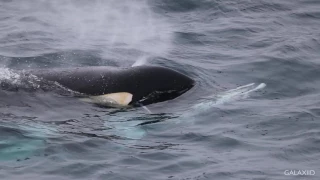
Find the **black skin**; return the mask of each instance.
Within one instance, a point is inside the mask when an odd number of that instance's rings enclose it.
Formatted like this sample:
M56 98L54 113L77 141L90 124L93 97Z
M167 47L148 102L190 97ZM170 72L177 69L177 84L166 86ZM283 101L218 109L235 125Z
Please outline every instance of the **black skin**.
M67 68L49 69L31 70L30 73L46 80L51 81L55 81L67 88L77 92L92 96L121 92L127 92L133 94L133 98L130 105L137 106L145 105L153 103L160 102L176 98L194 86L195 82L190 78L178 72L168 68L156 66L141 66L126 68L119 68L103 66L101 67L96 67L91 67Z

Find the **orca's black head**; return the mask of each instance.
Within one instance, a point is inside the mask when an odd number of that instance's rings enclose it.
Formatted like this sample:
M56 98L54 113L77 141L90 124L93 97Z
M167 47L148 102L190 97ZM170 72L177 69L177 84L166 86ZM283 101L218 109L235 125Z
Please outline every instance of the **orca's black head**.
M168 68L156 66L139 66L134 68L133 66L131 75L132 79L135 83L135 87L133 91L133 98L131 104L134 105L145 105L164 101L173 99L179 96L187 91L193 87L195 83L195 81L187 76L174 70Z
M194 86L195 82L190 78L174 70L168 68L156 66L141 66L126 68L115 68L103 66L99 67L64 68L54 69L32 70L30 73L46 80L57 82L61 85L69 89L92 97L97 96L115 93L124 92L130 93L132 95L132 99L129 105L138 106L150 104L164 101L176 98Z

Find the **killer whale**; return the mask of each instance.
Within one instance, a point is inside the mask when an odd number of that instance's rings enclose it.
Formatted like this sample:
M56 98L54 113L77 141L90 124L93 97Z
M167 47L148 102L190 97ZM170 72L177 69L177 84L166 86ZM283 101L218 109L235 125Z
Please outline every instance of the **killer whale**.
M56 82L64 87L76 92L89 96L91 102L99 104L104 104L106 103L111 106L125 105L138 106L142 106L154 103L170 100L176 98L190 89L195 85L195 81L189 77L179 72L165 67L155 66L138 66L126 68L122 68L103 66L94 66L86 67L66 68L44 69L34 69L27 72L31 74L48 81Z

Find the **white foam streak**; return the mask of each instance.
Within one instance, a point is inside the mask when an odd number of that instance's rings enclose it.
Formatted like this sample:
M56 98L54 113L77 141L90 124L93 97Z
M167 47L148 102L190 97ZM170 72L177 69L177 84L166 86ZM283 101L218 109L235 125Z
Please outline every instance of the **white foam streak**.
M206 99L205 101L200 103L193 106L194 111L192 111L192 113L197 114L211 109L220 105L226 104L227 103L231 103L235 101L248 98L250 95L250 93L263 89L267 85L264 83L262 83L257 86L253 83L246 85L235 88L236 89L229 90L220 94L211 96L207 98Z
M17 85L21 84L21 78L19 74L14 72L11 70L7 68L0 68L0 82L10 82L10 84Z

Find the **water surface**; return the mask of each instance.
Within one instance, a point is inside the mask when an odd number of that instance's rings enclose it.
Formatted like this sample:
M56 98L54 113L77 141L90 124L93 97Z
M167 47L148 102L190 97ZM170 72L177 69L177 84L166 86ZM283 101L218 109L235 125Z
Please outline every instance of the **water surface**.
M89 1L61 0L53 1L37 0L33 1L1 0L0 5L0 169L0 179L43 179L47 180L96 179L281 179L319 179L320 137L320 1L314 0L263 0L257 1L241 0L237 1L225 0L157 0ZM197 86L177 99L148 106L153 114L149 114L142 108L119 109L98 107L80 101L70 92L53 84L43 84L33 77L23 78L13 71L18 69L96 66L106 65L120 67L129 67L137 61L169 67L196 79ZM193 107L204 102L217 102L226 91L251 83L266 83L266 87L247 96L212 105L203 112ZM284 170L315 170L316 176L284 176ZM144 126L134 126L146 122Z

